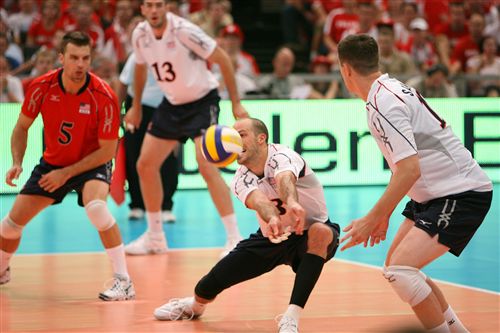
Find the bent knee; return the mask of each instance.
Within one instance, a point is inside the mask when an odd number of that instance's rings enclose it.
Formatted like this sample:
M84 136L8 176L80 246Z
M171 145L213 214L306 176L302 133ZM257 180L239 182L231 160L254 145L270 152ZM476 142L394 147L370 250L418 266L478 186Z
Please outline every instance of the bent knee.
M423 272L416 268L408 266L402 266L392 265L390 266L384 267L383 272L384 277L388 280L394 290L403 301L409 304L413 307L417 305L427 298L432 291L431 287L426 282L427 277Z

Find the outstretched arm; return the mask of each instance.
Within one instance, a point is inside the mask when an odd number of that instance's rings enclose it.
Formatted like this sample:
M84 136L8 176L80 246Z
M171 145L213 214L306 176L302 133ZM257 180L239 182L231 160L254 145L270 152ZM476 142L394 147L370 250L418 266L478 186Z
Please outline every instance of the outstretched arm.
M18 120L15 126L11 136L11 141L12 167L7 171L5 180L8 185L14 187L17 185L13 183L13 179L18 179L20 174L22 173L22 164L24 157L27 145L28 131L32 124L35 118L31 118L27 116L22 113L20 113Z
M281 200L286 204L288 209L292 212L295 218L296 223L294 229L296 234L302 234L305 222L305 216L306 214L304 208L299 204L298 200L298 196L296 188L296 176L290 171L285 171L278 173L275 177L277 182L278 188L278 192Z

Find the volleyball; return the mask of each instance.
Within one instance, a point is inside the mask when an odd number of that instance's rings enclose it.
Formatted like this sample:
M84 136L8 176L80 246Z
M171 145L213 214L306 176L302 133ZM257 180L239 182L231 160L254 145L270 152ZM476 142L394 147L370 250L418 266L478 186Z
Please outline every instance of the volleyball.
M201 151L204 158L218 167L225 167L235 161L238 155L242 150L242 140L238 132L234 128L222 125L212 125L204 132L201 142Z

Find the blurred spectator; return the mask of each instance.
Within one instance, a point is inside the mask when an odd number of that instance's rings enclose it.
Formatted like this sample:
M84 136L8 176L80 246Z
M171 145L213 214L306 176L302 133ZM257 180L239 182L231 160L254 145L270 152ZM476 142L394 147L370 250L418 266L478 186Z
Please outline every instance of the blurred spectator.
M93 59L92 64L92 72L102 79L107 83L108 83L115 93L118 94L120 87L119 75L117 66L116 62L112 59L102 56L98 56Z
M254 80L260 73L258 66L254 57L248 53L242 50L242 45L244 37L242 30L237 24L229 24L220 32L220 45L228 54L232 58L236 59L235 72L245 75ZM220 73L220 69L218 65L214 64L212 67L212 72L216 73Z
M12 14L8 18L8 23L10 27L14 33L14 41L19 45L23 45L26 43L27 35L29 29L33 21L38 15L37 7L34 0L19 0L19 7L20 11Z
M129 55L132 51L131 39L129 37L127 28L133 16L133 8L130 0L117 0L115 5L116 13L115 17L111 25L105 30L105 44L101 54L109 58L117 60L121 68L125 63Z
M246 95L251 92L255 92L258 90L256 82L251 78L249 76L245 75L241 72L235 71L234 77L236 82L239 97L242 99L246 98ZM215 75L219 83L218 91L221 99L229 99L229 94L225 85L225 82L220 72L215 74ZM236 56L231 56L232 63L235 68L238 64L238 60Z
M378 20L379 14L378 9L375 4L369 1L363 2L358 2L358 18L359 16L358 24L356 27L345 30L342 35L341 38L354 34L368 34L376 40L377 38L377 29L375 24Z
M500 77L500 58L498 55L498 45L495 38L491 36L487 36L481 40L479 46L480 50L480 54L470 58L467 62L467 72L469 73L485 75L495 75ZM479 81L470 81L471 96L486 96L486 87L493 86L500 87L500 80L482 79Z
M305 0L286 0L281 13L281 23L283 35L283 42L295 51L308 56L311 49L311 43L313 39L315 20L315 16L310 3Z
M183 14L181 11L180 5L178 0L166 0L166 5L167 11L172 13L178 16L185 17L186 17L184 12Z
M55 51L47 49L41 49L36 55L34 63L34 67L31 75L27 77L22 80L23 91L26 92L29 86L34 79L48 72L56 67L56 55Z
M492 97L496 98L500 97L500 88L497 84L497 86L487 86L485 89L485 97Z
M52 39L57 30L64 30L59 19L60 10L59 1L55 0L45 0L42 5L41 16L34 20L28 31L28 35L26 45L32 48L37 48L41 46L45 46L49 48L53 48Z
M498 0L494 1L490 0L469 0L465 2L466 12L469 18L472 14L476 13L484 17L485 21L485 26L484 35L496 36L497 42L500 45L500 16L499 18L500 3Z
M416 71L415 65L409 55L396 49L395 42L395 38L393 26L391 22L388 23L382 22L377 25L378 29L379 60L380 69L382 73L388 73L390 76L398 78L404 78L409 75L414 75Z
M410 25L413 20L417 18L418 14L418 5L414 2L404 2L401 6L402 10L402 14L400 20L395 22L394 28L396 39L396 44L399 48L403 45L407 45L409 42L411 34L411 29Z
M438 62L438 58L433 45L428 39L428 23L422 18L416 18L410 23L411 35L406 45L401 46L401 50L409 54L413 62L420 71L424 72L431 66Z
M98 25L104 30L111 26L114 20L116 14L116 10L115 6L118 1L114 0L91 0L92 5L94 14L99 18Z
M231 6L229 0L207 0L204 4L205 8L192 14L189 19L195 24L201 27L206 33L212 37L217 37L221 29L227 25L233 23L233 19L230 13Z
M339 82L336 80L332 80L330 83L325 81L312 83L312 88L319 93L326 99L333 99L337 97L339 92ZM313 74L324 75L331 73L330 69L332 65L331 61L328 57L320 55L314 58L311 64L311 71Z
M359 19L356 13L356 0L342 0L343 7L341 8L335 9L329 12L325 22L323 34L323 41L325 45L330 53L337 53L337 45L346 30L352 30L357 28Z
M302 78L292 75L291 75L295 62L295 56L292 50L286 47L281 47L276 53L273 59L273 73L271 74L261 76L259 80L259 87L262 93L267 95L269 98L280 99L296 99L321 98L321 94L314 90L310 85L306 84Z
M458 96L455 85L448 82L448 69L442 64L436 64L427 70L426 76L420 76L412 79L407 82L408 85L414 87L417 91L421 93L423 97L427 98L450 97L456 97Z
M98 23L92 20L92 16L94 12L94 10L91 4L86 2L79 2L76 6L76 13L74 17L76 23L65 26L65 32L76 31L81 31L89 35L92 41L92 45L95 51L100 52L103 50L104 44L104 32Z
M436 46L438 54L442 63L446 65L446 67L450 68L450 52L456 45L459 39L468 35L469 31L466 20L464 4L460 2L451 2L449 5L450 18L448 22L437 27L435 31L436 37Z
M62 26L64 27L71 26L75 25L80 3L84 2L90 4L92 8L92 13L90 17L94 23L100 26L101 22L99 16L94 12L94 8L88 0L84 1L78 0L67 0L67 6L63 6L62 10L62 14L60 20Z
M9 69L13 69L17 68L20 64L22 64L24 60L22 51L20 47L14 43L10 43L6 34L0 31L0 55L3 55L7 60L9 64Z
M448 16L449 8L449 3L452 1L446 0L415 0L423 4L423 12L426 19L430 26L430 32L435 33L437 28L441 25L447 23L449 18Z
M470 32L467 36L460 38L452 52L450 72L452 75L457 73L461 71L465 73L467 60L476 55L479 54L479 43L483 37L483 33L485 26L484 16L476 13L472 14L469 20L469 30Z
M18 78L9 74L9 70L10 70L8 62L4 55L0 55L0 103L21 103L24 98L23 90L21 80Z

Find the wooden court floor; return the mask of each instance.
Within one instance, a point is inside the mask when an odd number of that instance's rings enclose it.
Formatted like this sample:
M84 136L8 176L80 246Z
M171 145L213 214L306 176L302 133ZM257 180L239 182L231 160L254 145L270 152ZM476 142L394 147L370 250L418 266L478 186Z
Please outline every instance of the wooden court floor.
M135 283L137 298L133 301L111 303L99 301L96 296L112 273L105 254L18 255L12 261L12 281L0 288L0 332L222 332L275 332L277 327L274 318L286 309L294 277L293 272L285 265L268 274L226 290L209 306L201 319L193 321L167 322L156 321L152 315L153 310L171 298L190 296L196 283L212 266L218 258L219 250L198 250L174 250L164 255L140 257L128 257L129 268ZM325 267L323 273L304 311L300 324L300 332L417 332L419 325L408 306L401 302L376 268L333 259ZM499 332L500 298L498 294L443 283L439 283L450 303L471 332Z

